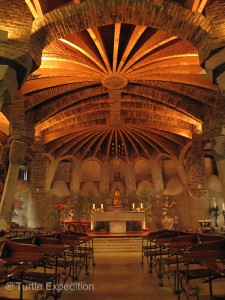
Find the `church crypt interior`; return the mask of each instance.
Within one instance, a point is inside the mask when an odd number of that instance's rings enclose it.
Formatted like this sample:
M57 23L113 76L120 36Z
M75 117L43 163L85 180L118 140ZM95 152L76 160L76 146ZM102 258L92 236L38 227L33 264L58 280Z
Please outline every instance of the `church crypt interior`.
M225 299L224 281L225 275L225 174L225 68L225 0L11 0L0 0L0 237L1 255L0 278L0 299L45 299L49 297L65 299L127 299L191 299ZM53 269L43 281L43 266ZM198 262L191 268L178 267L181 260L187 266L191 262ZM46 287L46 282L56 286L63 284L62 290ZM76 284L76 289L64 288L67 283ZM121 275L115 274L110 269L115 265ZM10 292L6 285L13 282L13 288ZM38 269L32 277L33 266ZM131 269L138 269L136 277ZM31 283L39 284L31 289ZM109 284L115 282L114 290ZM134 287L127 291L129 285Z

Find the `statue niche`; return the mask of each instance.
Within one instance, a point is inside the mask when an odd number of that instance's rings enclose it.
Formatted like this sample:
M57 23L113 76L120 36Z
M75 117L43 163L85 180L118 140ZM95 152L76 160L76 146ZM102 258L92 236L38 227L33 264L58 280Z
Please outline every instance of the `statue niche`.
M122 199L120 191L118 185L115 189L113 196L113 204L114 208L121 208L122 206Z

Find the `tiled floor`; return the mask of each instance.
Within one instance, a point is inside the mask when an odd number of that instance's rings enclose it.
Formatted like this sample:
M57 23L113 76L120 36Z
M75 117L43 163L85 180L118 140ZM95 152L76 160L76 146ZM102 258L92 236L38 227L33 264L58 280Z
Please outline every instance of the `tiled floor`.
M146 262L142 265L140 264L141 258L139 252L99 252L95 253L96 267L90 267L90 275L85 275L83 270L78 283L75 285L68 281L68 284L62 294L61 300L70 300L74 299L81 300L111 300L115 299L134 300L176 300L177 296L173 294L172 289L170 288L166 279L165 280L164 287L158 287L158 280L155 271L151 274L148 271L148 266ZM214 291L225 294L225 287L224 289L225 280L213 283L214 287ZM201 299L209 299L209 297L202 297L208 293L208 283L201 285ZM24 299L33 299L33 296L31 292L24 291ZM10 294L5 288L0 288L0 296ZM187 299L184 295L181 295L181 300ZM11 294L14 300L13 293ZM192 299L197 299L193 297Z

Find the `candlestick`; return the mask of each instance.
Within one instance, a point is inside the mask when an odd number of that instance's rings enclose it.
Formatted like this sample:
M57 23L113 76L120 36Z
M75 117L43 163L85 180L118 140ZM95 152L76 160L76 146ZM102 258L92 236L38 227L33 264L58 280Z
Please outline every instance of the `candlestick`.
M143 203L140 203L140 208L143 208Z
M213 199L214 206L216 209L216 200L214 196Z
M218 214L219 210L219 209L217 205L216 206L214 206L211 208L212 216L213 217L215 218L215 227L218 227L217 218L218 220L219 212ZM215 205L215 203L213 204Z
M132 209L135 209L135 203L132 203Z
M225 214L224 203L223 205L223 211L222 212L224 220L224 227L225 225Z

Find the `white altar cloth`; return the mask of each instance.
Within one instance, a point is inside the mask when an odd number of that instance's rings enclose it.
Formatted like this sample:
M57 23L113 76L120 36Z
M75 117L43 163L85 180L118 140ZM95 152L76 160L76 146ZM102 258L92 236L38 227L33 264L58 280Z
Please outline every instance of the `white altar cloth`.
M120 211L120 212L116 211L118 212L92 212L91 215L91 228L93 231L94 227L94 223L97 222L109 222L110 224L110 232L115 233L125 233L126 231L126 222L129 221L140 221L142 225L142 229L145 229L145 213L143 212L122 211Z

